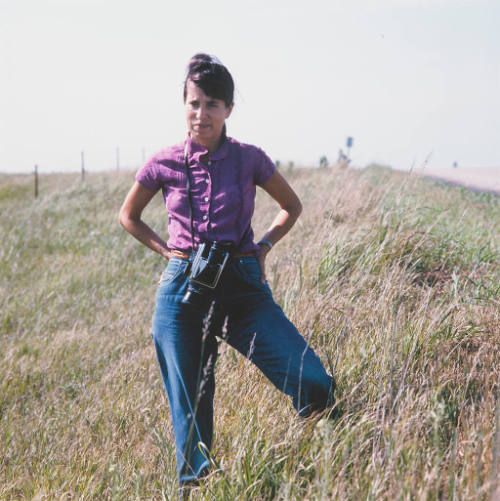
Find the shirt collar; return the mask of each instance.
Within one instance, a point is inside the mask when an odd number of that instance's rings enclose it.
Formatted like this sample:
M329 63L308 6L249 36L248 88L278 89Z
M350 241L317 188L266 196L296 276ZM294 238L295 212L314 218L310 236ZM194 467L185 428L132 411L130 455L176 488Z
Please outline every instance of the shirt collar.
M208 154L208 149L195 141L189 136L186 139L188 147L188 158L193 159L198 162L200 161L200 157ZM228 155L230 142L226 135L224 136L224 140L222 144L208 159L215 161L224 159Z

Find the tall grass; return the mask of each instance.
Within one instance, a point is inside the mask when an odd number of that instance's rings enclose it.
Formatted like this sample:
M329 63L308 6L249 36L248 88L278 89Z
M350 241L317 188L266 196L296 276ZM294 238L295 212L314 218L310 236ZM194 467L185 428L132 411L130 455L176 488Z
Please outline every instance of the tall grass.
M336 377L342 415L332 422L319 416L305 421L296 417L287 398L276 391L252 365L222 343L216 370L217 387L215 407L214 473L190 494L192 499L380 500L500 499L500 366L500 199L373 166L362 171L296 169L284 172L304 202L304 213L289 235L268 256L268 277L277 300ZM131 173L90 175L83 184L77 175L41 176L39 199L32 200L30 177L0 176L0 487L0 499L177 499L174 446L170 418L149 333L157 280L166 263L123 231L117 223L117 211L134 178ZM259 191L254 226L260 235L276 211L275 203ZM145 210L145 219L164 236L166 222L160 196Z

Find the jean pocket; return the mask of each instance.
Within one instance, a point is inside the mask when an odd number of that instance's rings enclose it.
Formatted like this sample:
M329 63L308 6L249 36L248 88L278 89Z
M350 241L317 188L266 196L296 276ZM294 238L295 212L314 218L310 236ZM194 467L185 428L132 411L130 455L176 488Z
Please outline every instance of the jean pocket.
M187 265L187 261L179 258L170 258L169 262L160 279L159 286L162 287L168 285L174 281L175 279L184 274L185 269Z
M239 267L240 271L244 278L250 281L254 281L261 282L261 271L260 266L256 258L249 257L251 258L243 258L239 260Z

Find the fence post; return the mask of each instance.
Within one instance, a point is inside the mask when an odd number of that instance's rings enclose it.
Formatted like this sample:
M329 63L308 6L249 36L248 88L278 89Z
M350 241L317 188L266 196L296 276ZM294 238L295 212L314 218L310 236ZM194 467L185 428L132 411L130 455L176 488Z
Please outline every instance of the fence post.
M82 182L84 181L85 173L84 156L84 152L82 149L81 154L81 178Z
M38 165L35 165L34 168L34 197L37 198L38 196Z

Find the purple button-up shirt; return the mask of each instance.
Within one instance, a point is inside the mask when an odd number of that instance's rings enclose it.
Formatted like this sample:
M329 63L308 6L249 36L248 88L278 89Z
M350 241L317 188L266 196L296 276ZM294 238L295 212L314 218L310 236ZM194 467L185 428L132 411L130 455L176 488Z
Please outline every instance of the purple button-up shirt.
M188 160L192 199L195 246L206 240L217 241L228 240L237 245L240 252L252 251L258 248L254 241L254 234L250 224L254 209L256 185L262 185L272 176L276 169L275 165L262 150L254 146L241 143L231 138L227 139L210 157L206 148L188 138ZM168 212L168 248L190 251L192 247L184 154L185 142L166 148L155 154L136 174L136 180L147 189L155 191L162 189L164 201Z

